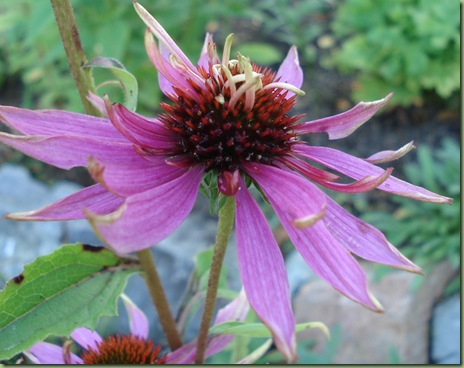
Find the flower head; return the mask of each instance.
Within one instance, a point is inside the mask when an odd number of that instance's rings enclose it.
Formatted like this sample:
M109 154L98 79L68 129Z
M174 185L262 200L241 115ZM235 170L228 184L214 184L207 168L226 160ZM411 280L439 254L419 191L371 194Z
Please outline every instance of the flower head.
M71 334L71 338L84 349L79 356L70 351L72 341L65 343L63 347L45 342L37 343L25 353L32 361L38 364L188 364L194 362L196 351L196 341L191 342L172 352L167 353L161 353L162 348L160 345L156 346L148 336L149 327L147 317L130 299L122 295L123 302L128 313L130 322L130 333L126 335L112 335L104 339L96 332L83 327L75 329ZM249 309L245 295L242 291L236 298L223 308L219 310L214 324L232 321L243 321ZM210 356L224 349L233 339L233 335L212 335L206 351L206 356Z
M92 94L89 98L107 118L99 118L55 110L39 111L0 107L0 119L22 134L16 135L0 133L0 140L38 159L65 169L85 165L97 183L55 203L35 211L8 215L17 220L63 220L88 218L96 231L116 252L127 253L152 246L173 232L192 210L203 175L217 175L218 190L228 196L234 196L236 204L236 235L240 275L250 304L272 333L276 345L289 362L295 359L295 324L290 302L290 292L282 255L264 215L245 184L250 182L259 187L273 208L296 248L313 271L347 297L375 311L381 311L381 306L368 290L365 274L354 256L419 273L420 268L407 259L389 243L381 232L347 212L317 187L315 183L335 191L354 193L377 189L423 201L447 203L450 199L392 177L392 167L385 170L374 164L395 160L413 148L412 142L396 151L379 152L367 159L360 159L331 148L311 146L299 139L303 135L324 132L332 139L344 138L352 133L387 103L391 95L374 102L362 102L344 113L308 122L299 122L300 116L292 115L291 109L301 91L303 76L296 48L292 47L277 72L257 66L240 54L234 59L230 55L232 37L228 37L220 59L211 35L207 34L198 64L194 66L158 22L134 0L135 9L148 28L145 37L147 53L159 73L160 87L171 102L162 104L165 112L157 118L147 118ZM355 180L350 183L339 183L340 176L314 165L319 164Z

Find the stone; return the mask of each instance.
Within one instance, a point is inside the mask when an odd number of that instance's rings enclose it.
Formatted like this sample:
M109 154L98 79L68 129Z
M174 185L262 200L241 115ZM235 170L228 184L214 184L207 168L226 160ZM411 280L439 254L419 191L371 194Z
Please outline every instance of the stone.
M310 282L303 287L293 303L297 322L320 321L326 324L331 331L340 330L340 336L333 336L340 342L330 364L389 364L399 360L399 364L424 364L429 362L429 322L431 318L433 306L442 293L447 283L455 273L448 261L438 264L417 287L417 278L423 277L403 271L393 269L376 282L375 278L375 267L381 266L362 263L367 275L370 290L384 307L385 313L375 313L350 300L332 288L325 282L319 279ZM298 335L298 340L315 339L315 344L312 350L316 353L323 353L328 343L322 333L317 330L307 330Z
M437 304L434 310L431 329L431 363L438 364L461 364L460 353L461 342L460 325L460 294L454 294L454 295L444 300Z

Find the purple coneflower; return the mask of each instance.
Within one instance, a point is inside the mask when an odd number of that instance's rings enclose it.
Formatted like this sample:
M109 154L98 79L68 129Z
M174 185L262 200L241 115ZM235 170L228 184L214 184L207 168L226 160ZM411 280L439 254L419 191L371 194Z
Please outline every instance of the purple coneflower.
M31 347L25 354L31 361L37 364L161 364L189 364L194 362L196 353L196 341L191 342L172 352L167 353L161 353L162 347L154 344L152 340L148 338L149 326L147 317L127 296L121 295L129 317L130 325L130 333L126 335L112 335L104 339L96 332L83 327L75 329L71 334L71 338L82 347L82 351L78 356L70 351L71 344L65 343L62 347L46 342L40 342ZM249 307L244 292L241 292L234 300L218 311L214 324L233 321L242 321L248 313ZM206 352L206 356L214 355L225 348L233 339L233 335L213 335L210 339ZM244 362L249 362L249 358L244 358Z
M390 193L436 203L447 203L451 200L393 177L391 168L384 170L374 164L394 160L413 149L412 142L397 151L384 151L363 160L331 148L310 146L298 138L303 135L324 132L333 140L347 137L386 104L391 96L369 103L362 102L344 113L308 122L297 122L302 117L290 114L296 97L304 93L300 90L303 79L296 48L292 47L277 72L256 66L239 54L235 60L230 55L232 35L226 39L222 59L218 55L211 35L207 34L198 64L194 66L158 22L140 5L134 1L135 9L148 27L145 38L147 53L159 73L160 88L172 102L161 104L166 112L157 118L147 118L93 95L89 99L109 118L101 118L54 110L33 111L11 107L0 107L0 118L21 135L0 133L0 141L42 161L64 169L85 165L97 183L57 202L36 211L8 215L13 220L66 220L88 218L96 231L115 252L127 253L153 246L170 234L180 225L192 209L203 177L213 173L217 178L218 190L227 196L234 196L236 204L236 236L240 275L251 306L271 331L278 348L290 362L295 359L295 330L288 283L283 257L264 215L245 184L250 182L259 187L273 208L296 248L314 272L347 297L375 311L381 311L381 306L368 290L365 274L353 254L365 259L418 273L421 269L399 253L377 229L355 217L331 200L315 183L335 191L351 193L364 192L376 188ZM319 164L356 180L347 184L338 182L339 176L313 165Z

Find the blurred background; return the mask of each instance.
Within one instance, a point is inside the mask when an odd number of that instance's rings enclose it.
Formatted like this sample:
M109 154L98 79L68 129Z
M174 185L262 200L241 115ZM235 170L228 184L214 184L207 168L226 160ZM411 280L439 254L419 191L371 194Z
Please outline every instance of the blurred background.
M425 276L413 276L380 266L366 265L374 292L387 309L382 318L327 292L301 262L269 208L266 213L279 238L291 278L295 309L299 322L318 319L328 324L332 333L331 341L321 341L313 335L300 335L300 363L348 363L459 363L460 251L460 6L458 1L404 0L191 0L187 1L147 0L139 2L153 14L193 62L198 58L206 32L213 33L219 51L228 33L235 33L233 52L239 51L256 63L277 69L292 44L297 46L305 75L303 87L306 95L298 100L295 110L311 120L345 111L360 101L373 101L395 92L387 107L351 136L340 141L330 141L323 135L308 137L310 144L331 146L359 157L367 157L378 151L397 149L413 139L417 148L394 164L395 176L454 199L451 205L435 205L387 195L379 191L357 195L329 194L348 210L382 230L390 241L424 270ZM0 0L0 104L35 109L55 108L83 112L60 40L50 3L43 0ZM156 71L146 55L143 43L144 26L128 0L71 0L87 60L101 56L117 58L137 78L139 86L138 112L151 116L157 115L163 96L158 87ZM25 198L19 192L26 184L38 189L40 201L50 202L64 186L64 192L93 183L84 169L58 170L29 158L4 146L0 148L0 213L19 209L11 200L14 187L18 189L18 196L33 208L33 194ZM27 251L20 242L37 241L34 237L18 240L15 232L31 234L33 224L12 228L12 223L0 218L0 274L4 282L34 257L54 250L44 237L44 248ZM208 246L214 237L215 221L208 213L208 205L201 197L195 208L198 221L187 225L203 231L201 248ZM82 238L85 225L81 224L74 235L43 227L39 231L56 234L57 242ZM113 101L122 101L122 94L115 87L103 86L98 93L108 93ZM109 78L106 70L95 70L96 82L101 83ZM271 351L262 362L279 362L282 357ZM187 277L192 265L186 259L186 270L180 277ZM403 286L405 295L394 295ZM376 338L377 346L368 345ZM176 287L183 287L183 278Z

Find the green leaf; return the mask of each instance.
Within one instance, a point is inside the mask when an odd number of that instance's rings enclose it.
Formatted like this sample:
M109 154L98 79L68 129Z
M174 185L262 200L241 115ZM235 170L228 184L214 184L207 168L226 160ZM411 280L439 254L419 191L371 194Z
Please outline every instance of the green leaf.
M77 327L87 327L94 330L100 316L105 315L111 316L117 314L117 298L123 291L128 277L139 270L138 263L132 259L118 257L106 248L89 246L78 243L62 246L50 255L42 256L25 266L23 273L8 281L5 288L0 291L0 360L7 359L29 348L35 343L43 340L50 335L67 336Z
M98 57L83 66L83 68L94 68L96 67L109 69L119 81L124 94L124 106L133 111L135 111L137 105L138 91L138 86L137 81L133 74L128 71L119 61L113 58Z
M239 52L243 55L250 58L251 61L261 65L267 65L279 62L283 59L280 51L274 46L270 44L264 43L255 43L251 42L249 43L241 43L239 46Z
M245 336L258 337L272 337L271 333L267 327L263 324L259 323L249 323L237 321L227 322L221 323L210 328L209 332L212 334L228 334ZM306 323L301 323L296 325L296 332L300 332L304 330L314 328L318 328L330 339L330 334L328 328L324 323L320 322L308 322Z

